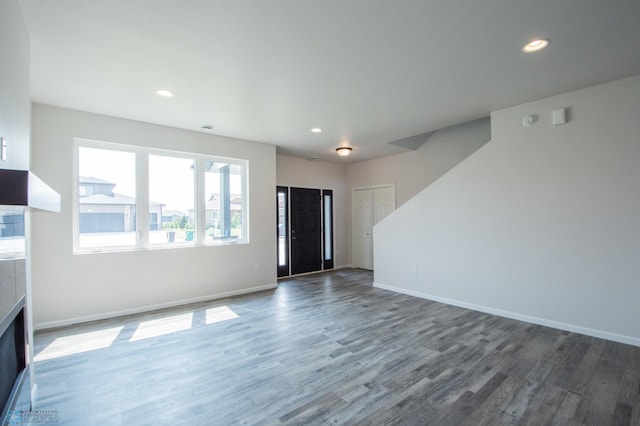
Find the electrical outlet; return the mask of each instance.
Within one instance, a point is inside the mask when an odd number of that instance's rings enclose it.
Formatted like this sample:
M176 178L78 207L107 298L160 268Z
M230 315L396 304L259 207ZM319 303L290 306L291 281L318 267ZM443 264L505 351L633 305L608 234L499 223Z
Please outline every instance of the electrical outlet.
M255 263L254 266L254 270L257 271L260 269L260 265L259 263Z
M412 274L415 275L417 274L417 266L411 266L411 268L410 269Z

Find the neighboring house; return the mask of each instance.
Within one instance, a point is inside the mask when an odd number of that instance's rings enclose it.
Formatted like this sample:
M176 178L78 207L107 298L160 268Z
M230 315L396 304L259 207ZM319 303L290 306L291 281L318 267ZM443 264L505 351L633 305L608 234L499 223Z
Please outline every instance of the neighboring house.
M205 224L206 227L213 227L217 229L221 227L222 214L220 193L213 193L207 202L205 214L206 219ZM238 194L230 194L230 217L233 222L233 218L238 216L241 217L242 211L242 197ZM191 223L194 223L194 210L189 208L189 219Z
M112 192L116 184L97 178L80 176L79 182L80 233L123 232L136 231L136 198ZM149 206L150 224L150 230L157 230L161 229L162 208L164 204L151 201Z
M16 214L10 211L6 211L4 212L0 212L0 237L24 237L25 233L24 224L24 214Z

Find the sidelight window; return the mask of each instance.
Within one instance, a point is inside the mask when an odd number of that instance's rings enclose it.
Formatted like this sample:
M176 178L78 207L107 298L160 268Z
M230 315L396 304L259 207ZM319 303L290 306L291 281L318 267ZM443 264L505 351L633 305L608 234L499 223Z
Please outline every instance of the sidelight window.
M289 240L288 225L289 221L288 217L289 205L289 190L287 187L277 186L277 248L278 270L278 276L285 276L289 275Z
M334 267L333 254L333 190L322 190L323 198L323 257L324 269L330 269Z

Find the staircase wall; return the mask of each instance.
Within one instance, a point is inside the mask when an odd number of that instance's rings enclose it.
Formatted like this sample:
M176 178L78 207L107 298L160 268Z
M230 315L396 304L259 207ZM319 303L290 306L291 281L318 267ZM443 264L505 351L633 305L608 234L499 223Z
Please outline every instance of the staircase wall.
M491 116L492 140L406 203L374 228L375 286L434 300L640 346L640 284L640 82L640 75L494 112ZM567 124L554 126L551 121L552 110L567 108ZM531 127L522 126L523 116L538 115L538 121Z

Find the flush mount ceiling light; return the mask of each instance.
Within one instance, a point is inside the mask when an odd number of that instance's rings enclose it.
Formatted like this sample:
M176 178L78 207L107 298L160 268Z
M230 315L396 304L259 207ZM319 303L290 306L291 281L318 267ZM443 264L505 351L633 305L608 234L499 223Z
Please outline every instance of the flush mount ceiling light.
M313 133L321 133L323 129L315 127L317 128L313 128L309 130Z
M527 53L532 53L537 52L542 50L548 46L551 40L544 38L537 38L530 41L521 48L522 52Z
M347 156L351 153L352 149L351 147L346 147L340 147L336 148L338 155L343 157Z
M173 95L174 94L170 91L165 89L160 89L156 91L156 93L157 95L163 97L172 97Z

